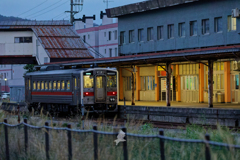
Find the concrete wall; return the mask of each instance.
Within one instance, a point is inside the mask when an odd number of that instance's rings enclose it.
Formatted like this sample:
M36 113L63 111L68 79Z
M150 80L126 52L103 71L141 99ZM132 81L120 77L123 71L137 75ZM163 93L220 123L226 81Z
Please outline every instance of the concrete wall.
M122 54L129 54L160 51L204 47L235 44L240 44L240 18L237 18L237 30L228 32L227 16L231 14L231 10L235 8L240 8L240 0L224 0L222 1L203 1L185 4L182 5L169 7L151 11L141 13L131 14L125 16L119 17L118 22L118 33L120 34L121 31L125 31L125 37L126 43L119 47ZM214 31L214 17L222 17L222 32L218 33ZM210 26L210 33L206 35L202 34L202 19L209 19ZM190 36L190 21L197 21L197 36ZM178 24L184 22L185 22L185 29L186 33L185 37L178 37ZM167 26L170 24L174 24L174 38L168 39L167 34L168 33ZM163 25L163 40L157 40L157 26L160 26ZM153 27L153 40L147 41L147 27ZM138 29L144 29L143 42L138 42ZM134 30L134 42L129 43L129 30Z

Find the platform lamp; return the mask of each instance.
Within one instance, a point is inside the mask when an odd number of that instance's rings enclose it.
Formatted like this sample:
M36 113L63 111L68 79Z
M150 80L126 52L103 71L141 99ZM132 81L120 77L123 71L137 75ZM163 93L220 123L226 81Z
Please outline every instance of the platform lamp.
M5 80L5 93L6 91L6 86L7 78L3 79Z

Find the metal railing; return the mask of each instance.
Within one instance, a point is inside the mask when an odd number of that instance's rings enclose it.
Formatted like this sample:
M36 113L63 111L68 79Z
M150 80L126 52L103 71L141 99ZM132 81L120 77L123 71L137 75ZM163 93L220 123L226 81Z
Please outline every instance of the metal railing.
M61 131L67 131L67 136L68 158L69 160L73 159L73 155L72 150L73 152L72 144L73 140L72 137L72 133L93 133L93 153L87 153L94 155L94 160L99 160L98 148L99 149L98 139L100 135L108 136L113 135L118 135L118 132L105 132L97 130L97 126L93 126L93 130L81 130L71 129L71 124L68 124L66 128L49 127L49 122L45 122L45 126L40 127L31 125L27 123L27 119L24 119L24 121L16 125L12 125L7 123L7 119L4 119L4 123L0 123L0 127L2 124L4 129L5 143L5 152L6 160L10 159L11 148L9 148L9 136L8 128L14 127L18 127L23 125L24 133L24 149L25 155L28 155L29 141L29 128L34 129L45 129L45 147L46 159L49 160L50 158L49 152L50 148L50 142L49 144L50 139L49 134L50 130ZM156 138L160 141L156 143L159 147L158 153L160 153L158 158L162 160L169 159L166 156L166 142L168 141L182 143L193 144L191 143L198 144L202 144L205 149L205 155L204 159L209 160L211 159L211 151L210 146L224 147L228 149L239 149L238 152L240 154L240 145L229 145L229 144L210 141L210 137L207 133L205 136L205 140L193 140L173 138L168 137L164 136L164 131L159 129L159 135L144 135L127 133L127 129L124 127L118 128L125 132L125 140L122 145L123 146L122 151L122 155L124 160L129 160L128 140L127 139L132 137L137 138L142 138L146 139Z

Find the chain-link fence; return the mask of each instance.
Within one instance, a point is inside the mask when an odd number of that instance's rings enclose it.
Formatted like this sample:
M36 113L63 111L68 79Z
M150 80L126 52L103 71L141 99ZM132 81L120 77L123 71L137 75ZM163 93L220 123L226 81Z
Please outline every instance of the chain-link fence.
M125 160L129 159L134 160L154 160L158 159L165 160L211 160L209 159L218 160L236 160L240 159L240 146L210 141L210 137L206 135L205 140L190 140L166 137L164 135L163 130L159 130L159 135L152 135L154 136L126 133L126 132L126 128L118 128L116 131L120 129L125 132L124 142L120 142L117 146L115 142L119 133L115 132L103 132L97 130L97 126L93 126L93 130L79 130L71 129L71 124L66 128L49 127L48 121L43 127L38 127L27 124L27 120L16 125L11 125L7 123L7 119L5 119L3 123L0 123L0 149L0 156L2 160L33 159L39 160L46 159L48 160L53 159L63 160L67 159L96 160Z

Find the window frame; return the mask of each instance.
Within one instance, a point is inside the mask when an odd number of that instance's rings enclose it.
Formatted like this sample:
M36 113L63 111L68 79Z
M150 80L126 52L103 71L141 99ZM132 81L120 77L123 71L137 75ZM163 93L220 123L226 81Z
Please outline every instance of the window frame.
M147 41L153 41L154 40L153 37L153 27L148 27L147 30Z
M49 90L48 83L48 81L44 81L44 88L45 90Z
M142 28L140 29L138 29L138 42L143 42L144 41L143 38L143 33L144 29Z
M185 37L186 35L186 33L185 24L186 26L185 22L182 22L178 24L178 36L181 37ZM184 33L184 34L183 35L183 33Z
M125 31L121 31L120 34L120 45L126 44L125 43Z
M228 28L228 32L238 31L237 30L237 19L233 17L230 15L227 17L228 22L227 20ZM233 19L235 21L235 25L234 26L233 23ZM235 26L235 29L234 27Z
M190 36L197 36L198 35L198 31L197 20L193 21L190 21ZM195 29L196 29L196 35L195 33ZM196 28L195 28L195 27L196 27Z
M223 29L222 17L215 17L214 20L214 32L217 33L222 33ZM217 20L221 20L221 24L220 22L221 26L222 27L218 27L219 21ZM221 30L218 29L221 28Z
M168 24L168 39L173 39L174 37L174 24Z
M202 35L209 35L210 33L210 23L209 19L202 19Z
M134 30L129 30L129 43L134 43Z
M61 90L65 90L66 86L65 85L65 80L61 80ZM64 83L64 87L63 85Z
M163 24L162 26L158 26L157 29L157 40L163 40Z

